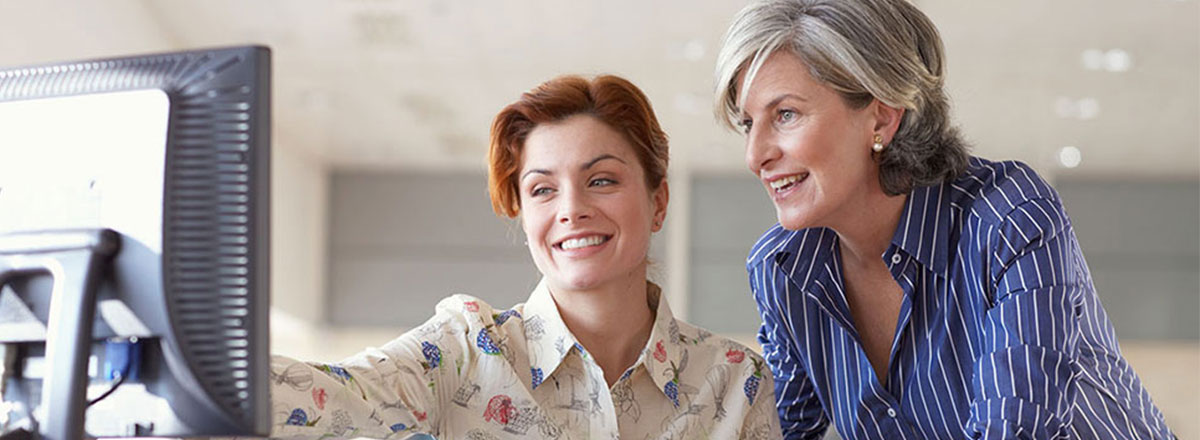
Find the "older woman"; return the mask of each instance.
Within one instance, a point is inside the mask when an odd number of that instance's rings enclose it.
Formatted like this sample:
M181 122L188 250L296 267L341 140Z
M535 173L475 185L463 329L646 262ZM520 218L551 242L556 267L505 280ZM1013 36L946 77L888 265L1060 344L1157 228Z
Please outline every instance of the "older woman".
M439 302L433 319L378 349L371 349L336 364L311 364L280 357L274 358L272 387L277 437L386 437L418 431L449 439L550 438L597 439L780 438L780 430L772 399L757 390L774 386L761 357L738 344L675 319L660 288L646 279L650 235L661 229L667 206L667 141L645 96L628 81L610 75L589 79L570 76L547 81L498 113L491 132L489 188L496 213L519 218L532 259L544 278L525 303L501 311L472 296L456 295Z
M1172 435L1131 367L1122 358L1112 326L1096 294L1069 219L1056 192L1027 165L1014 161L995 162L968 156L963 140L951 125L943 83L943 50L939 35L928 17L903 0L783 0L755 2L740 12L729 29L718 58L716 104L725 122L746 132L745 164L760 180L776 208L779 224L767 231L748 254L750 282L763 322L758 336L775 377L778 408L786 438L818 438L832 421L846 439L1054 438L1168 438Z

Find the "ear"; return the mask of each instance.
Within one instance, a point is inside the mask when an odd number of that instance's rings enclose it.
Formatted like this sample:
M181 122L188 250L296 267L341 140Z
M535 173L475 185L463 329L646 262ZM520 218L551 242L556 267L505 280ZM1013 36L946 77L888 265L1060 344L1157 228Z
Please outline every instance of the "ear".
M658 188L652 196L652 201L654 209L654 213L652 227L652 232L660 232L666 215L669 196L669 190L667 180L663 179Z
M896 132L905 112L905 109L892 107L876 99L871 102L871 110L874 121L873 128L873 132L882 135L884 145L890 144Z

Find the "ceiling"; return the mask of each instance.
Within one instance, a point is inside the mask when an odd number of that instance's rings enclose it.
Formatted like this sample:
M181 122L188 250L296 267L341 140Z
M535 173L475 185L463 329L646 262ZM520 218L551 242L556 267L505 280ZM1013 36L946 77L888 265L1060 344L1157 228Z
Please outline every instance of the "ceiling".
M276 144L338 169L482 169L492 115L537 83L563 73L614 73L631 79L649 95L671 140L673 167L703 172L736 172L742 170L742 140L715 124L710 105L715 51L730 19L743 1L621 0L570 2L538 0L309 0L123 1L89 2L0 0L0 65L7 66L189 48L252 43L270 45L274 56L274 111ZM980 155L991 158L1018 158L1055 175L1200 178L1200 6L1196 0L1014 0L1006 1L918 0L918 4L939 27L946 42L949 88L956 118ZM1066 168L1058 158L1065 145L1078 148L1078 167Z

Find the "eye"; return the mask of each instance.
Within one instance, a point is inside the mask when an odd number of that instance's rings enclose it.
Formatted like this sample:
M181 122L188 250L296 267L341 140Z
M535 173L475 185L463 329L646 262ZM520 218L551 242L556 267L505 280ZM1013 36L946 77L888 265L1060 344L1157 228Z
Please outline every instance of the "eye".
M597 178L589 181L589 186L596 187L600 187L613 185L617 183L616 181L608 178Z
M748 134L752 126L752 119L746 118L738 122L737 124L740 128L743 134Z
M553 191L553 188L544 186L539 187L535 187L529 194L533 197L537 197L549 194Z
M777 113L777 121L780 123L788 123L793 121L798 118L798 114L796 111L789 109L780 109Z

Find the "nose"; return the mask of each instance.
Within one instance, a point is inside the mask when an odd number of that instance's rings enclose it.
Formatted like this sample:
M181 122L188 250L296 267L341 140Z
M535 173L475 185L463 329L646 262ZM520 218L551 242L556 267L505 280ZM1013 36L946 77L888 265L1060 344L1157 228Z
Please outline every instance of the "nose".
M561 203L557 215L557 221L561 224L566 224L575 223L592 218L594 214L592 204L583 191L574 189L564 191L560 199Z
M779 158L782 153L777 144L776 140L771 134L769 128L761 125L753 125L746 137L746 142L745 159L748 169L757 176L760 176L761 171L770 165L770 163Z

